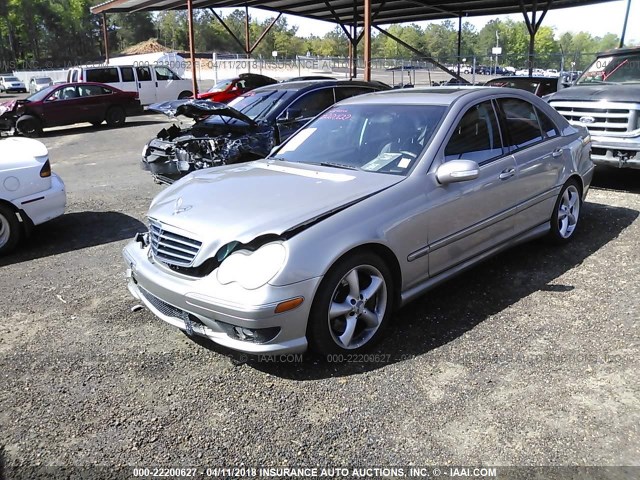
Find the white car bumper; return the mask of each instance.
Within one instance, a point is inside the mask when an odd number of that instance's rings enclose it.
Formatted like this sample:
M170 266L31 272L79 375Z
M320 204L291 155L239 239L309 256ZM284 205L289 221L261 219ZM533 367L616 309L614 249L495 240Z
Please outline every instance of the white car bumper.
M56 174L52 174L51 181L51 188L41 192L13 200L13 204L22 212L26 215L33 225L38 225L62 215L64 213L66 205L66 197L65 186L62 180Z

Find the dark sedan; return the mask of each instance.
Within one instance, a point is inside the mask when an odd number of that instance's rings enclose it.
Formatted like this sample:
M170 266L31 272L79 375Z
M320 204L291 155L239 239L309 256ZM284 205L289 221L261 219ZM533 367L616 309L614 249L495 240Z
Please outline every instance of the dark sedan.
M164 113L170 117L185 116L197 120L194 124L184 128L174 125L160 131L157 136L148 143L143 152L143 168L150 170L158 182L169 183L195 170L227 164L244 162L262 158L268 155L272 148L285 140L315 116L338 101L358 95L389 89L388 85L381 82L369 82L346 80L316 80L281 83L259 88L240 96L227 104L202 100L178 100L151 105L148 109Z
M84 83L53 85L38 92L23 100L14 100L0 104L0 125L7 129L15 128L18 132L28 136L38 136L44 128L88 122L96 126L106 121L107 125L111 127L118 127L124 124L127 116L142 112L142 109L137 92L126 92L105 84L88 82Z
M528 91L540 97L554 93L559 90L559 78L555 77L531 76L533 77L516 77L510 76L508 77L502 77L491 79L484 84L485 86L514 88Z

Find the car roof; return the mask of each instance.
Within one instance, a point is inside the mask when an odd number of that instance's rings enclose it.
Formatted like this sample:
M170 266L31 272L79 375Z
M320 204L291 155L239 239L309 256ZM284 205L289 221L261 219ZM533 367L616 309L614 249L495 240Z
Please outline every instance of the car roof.
M490 82L497 81L528 81L526 80L534 81L553 80L558 81L559 77L551 76L533 75L535 76L510 76L498 77L488 80L485 84Z
M284 82L257 88L251 91L257 93L267 91L279 90L294 91L310 90L318 88L337 86L350 86L363 87L386 88L390 88L381 82L369 82L357 80L299 80L301 81Z
M420 87L408 89L399 89L377 92L373 94L351 97L341 102L343 104L377 104L434 105L447 106L451 105L461 98L467 96L472 96L480 98L485 94L489 92L494 95L501 95L499 96L511 95L519 97L534 98L538 98L532 94L523 90L505 87L500 88L483 86L444 86L442 87Z

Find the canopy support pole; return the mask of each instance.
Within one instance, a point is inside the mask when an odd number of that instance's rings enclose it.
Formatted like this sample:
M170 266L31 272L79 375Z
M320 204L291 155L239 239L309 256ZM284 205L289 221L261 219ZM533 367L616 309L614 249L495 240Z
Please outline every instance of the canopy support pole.
M535 37L541 25L543 20L553 1L554 0L547 0L546 5L541 13L540 19L536 21L537 9L537 0L533 0L532 11L532 18L530 20L524 4L522 0L519 1L519 2L530 37L528 55L528 62L529 77L533 76L533 69L535 46Z
M364 39L364 81L371 81L371 9L371 0L364 0L364 27L363 31Z
M241 41L228 26L221 17L217 14L213 8L209 8L211 12L214 16L221 24L226 31L240 47L240 48L244 50L245 46Z
M191 70L192 76L192 80L193 98L197 98L198 91L197 76L197 71L195 57L194 25L193 24L193 0L187 0L188 20L189 51L190 55Z
M373 25L373 29L374 28L386 36L392 39L404 47L411 51L417 55L421 58L435 65L442 70L458 80L460 82L464 84L469 84L469 82L455 72L450 70L442 64L430 56L425 54L414 47L408 44L394 35L376 25Z
M357 0L353 0L353 16L352 39L352 78L357 78L358 56L358 33L357 29L358 25L357 20L357 7L358 5Z
M619 48L623 48L625 39L626 32L628 21L630 10L631 4L631 0L628 0L627 3L626 12L621 37L620 39Z
M261 34L250 49L249 53L253 53L253 52L258 46L264 38L269 32L276 23L281 17L283 13L279 13L277 17L274 18Z
M459 22L458 23L458 27L457 48L457 75L460 76L460 72L461 52L461 46L462 24L462 14L460 13L458 17Z
M102 22L103 38L105 54L105 64L108 65L109 63L109 42L108 35L107 20L106 13L102 12Z

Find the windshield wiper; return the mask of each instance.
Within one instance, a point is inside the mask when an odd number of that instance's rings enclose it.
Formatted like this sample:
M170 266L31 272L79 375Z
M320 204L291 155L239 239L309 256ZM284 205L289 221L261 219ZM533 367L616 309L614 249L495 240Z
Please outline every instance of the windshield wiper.
M358 168L354 166L345 164L330 162L320 162L322 163L318 163L318 165L328 167L332 167L351 170L358 170Z

